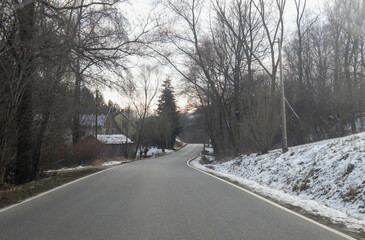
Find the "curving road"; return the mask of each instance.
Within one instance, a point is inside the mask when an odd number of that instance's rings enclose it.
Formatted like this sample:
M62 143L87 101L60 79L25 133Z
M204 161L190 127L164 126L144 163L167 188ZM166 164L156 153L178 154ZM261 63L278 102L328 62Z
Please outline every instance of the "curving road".
M0 212L0 239L53 239L97 239L104 240L108 239L155 240L187 239L191 240L200 239L256 239L261 240L328 239L332 240L344 238L299 217L274 206L226 183L206 175L187 166L186 162L201 150L202 145L189 145L179 151L163 157L130 163L101 172L9 209Z

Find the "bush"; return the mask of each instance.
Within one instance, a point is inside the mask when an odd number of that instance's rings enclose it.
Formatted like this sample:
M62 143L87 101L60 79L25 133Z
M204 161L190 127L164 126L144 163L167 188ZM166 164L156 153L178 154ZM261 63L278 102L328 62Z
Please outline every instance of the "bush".
M56 149L52 157L54 159L52 164L51 164L50 168L58 168L76 166L93 164L91 163L100 157L101 147L102 149L102 144L92 136L89 136L79 141L78 143L70 145L63 145Z

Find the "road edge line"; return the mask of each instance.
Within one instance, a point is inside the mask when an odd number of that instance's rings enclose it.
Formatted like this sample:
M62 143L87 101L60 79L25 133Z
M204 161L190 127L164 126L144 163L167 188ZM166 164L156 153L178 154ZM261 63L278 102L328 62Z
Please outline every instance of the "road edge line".
M249 194L266 202L285 211L301 218L314 224L340 236L346 238L344 239L352 240L356 240L356 239L350 236L335 229L329 227L312 219L302 215L287 208L283 207L283 206L272 201L251 191L233 183L226 180L210 173L202 170L191 165L190 162L196 159L196 158L200 156L198 155L187 161L187 165L191 168L203 173L209 176L219 180L237 188Z
M122 164L108 168L105 169L85 176L66 183L49 190L38 194L22 201L0 209L0 213L1 213L8 210L28 202L45 195L62 188L77 182L93 176L110 170L115 168L123 166L128 164Z

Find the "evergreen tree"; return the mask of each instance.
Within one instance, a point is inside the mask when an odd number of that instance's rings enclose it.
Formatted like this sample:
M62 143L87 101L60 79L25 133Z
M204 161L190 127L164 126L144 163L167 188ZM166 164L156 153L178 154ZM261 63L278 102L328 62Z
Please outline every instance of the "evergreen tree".
M179 120L179 114L177 109L176 102L174 95L174 91L171 84L171 80L167 78L163 83L163 89L159 98L157 112L159 120L158 120L161 125L162 135L164 139L162 139L163 144L162 145L163 149L166 148L171 149L174 145L176 137L180 133Z

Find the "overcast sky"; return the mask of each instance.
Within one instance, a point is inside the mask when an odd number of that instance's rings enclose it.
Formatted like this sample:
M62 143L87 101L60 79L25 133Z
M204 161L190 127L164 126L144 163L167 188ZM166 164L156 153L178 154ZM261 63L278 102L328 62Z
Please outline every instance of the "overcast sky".
M124 10L127 15L127 17L131 24L135 24L142 19L145 19L151 11L151 3L157 0L130 0L130 4L127 5ZM295 28L295 19L296 17L294 0L287 0L284 14L285 28L286 36L290 36L293 32ZM107 103L110 100L119 104L122 106L127 104L127 100L123 97L116 91L105 90L107 91L102 92ZM312 11L318 14L326 1L327 0L307 0L307 9ZM138 74L138 65L143 63L137 59L134 59L135 65L134 63L135 69L132 70L134 74ZM178 103L180 107L184 107L186 103L186 99L183 97L178 97ZM170 71L165 69L162 74L161 78L165 78L165 76Z

